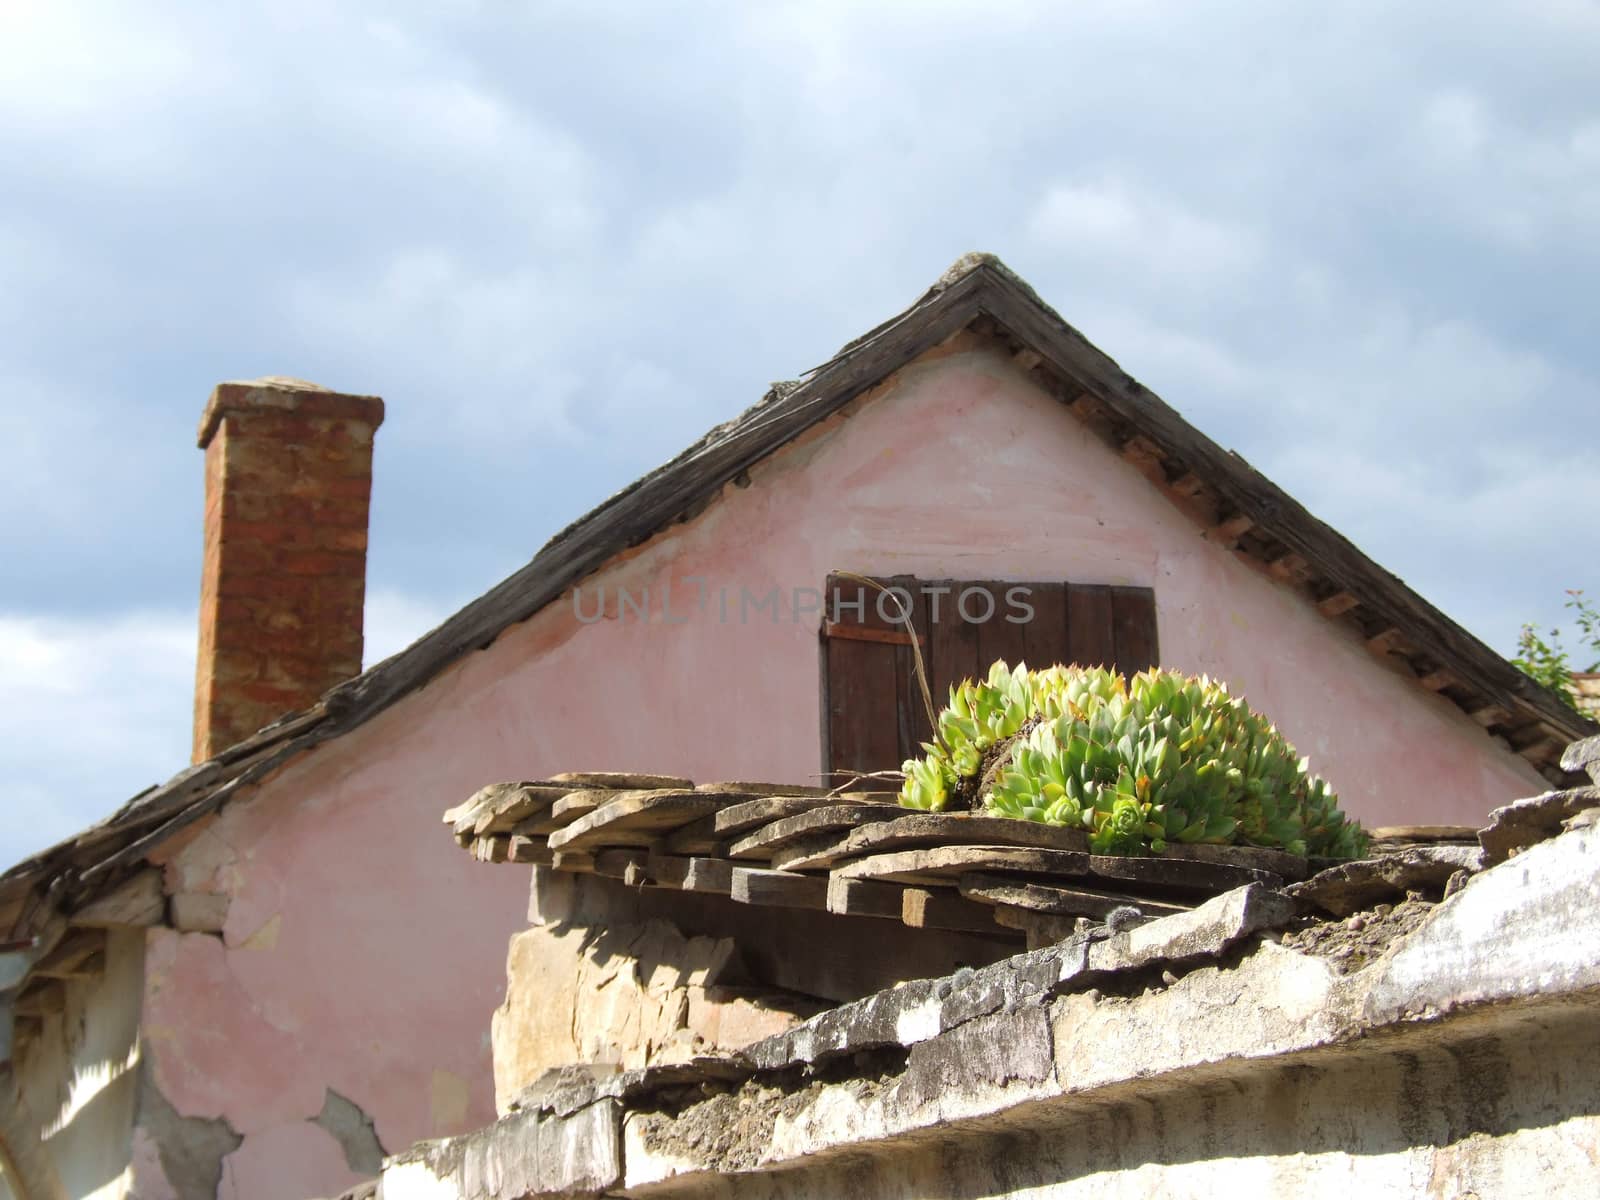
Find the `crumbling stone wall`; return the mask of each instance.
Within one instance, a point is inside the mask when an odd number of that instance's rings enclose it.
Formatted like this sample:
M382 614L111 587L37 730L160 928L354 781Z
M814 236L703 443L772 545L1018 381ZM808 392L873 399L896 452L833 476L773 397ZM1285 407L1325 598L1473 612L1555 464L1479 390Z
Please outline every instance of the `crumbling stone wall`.
M534 927L512 938L508 959L506 1001L494 1014L492 1025L497 1107L504 1114L521 1093L549 1070L579 1063L601 1072L688 1061L695 1056L736 1049L789 1028L819 1009L816 1001L752 981L732 937L688 936L674 923L625 902L617 905L615 889L569 876L541 873L535 885Z

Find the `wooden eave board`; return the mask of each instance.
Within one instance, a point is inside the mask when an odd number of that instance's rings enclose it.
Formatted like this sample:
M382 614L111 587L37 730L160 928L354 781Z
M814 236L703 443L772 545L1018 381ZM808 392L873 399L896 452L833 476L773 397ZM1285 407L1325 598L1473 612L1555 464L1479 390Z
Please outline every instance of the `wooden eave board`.
M1306 857L1293 855L1281 850L1250 846L1169 843L1161 854L1149 856L1158 860L1203 862L1264 871L1287 880L1303 880L1310 870Z
M847 863L835 869L834 876L852 879L869 879L918 885L925 884L953 886L960 875L976 871L1014 872L1023 874L1073 877L1088 874L1090 856L1085 852L1006 846L954 845L876 854Z
M576 788L591 788L634 791L643 790L686 790L694 788L692 781L686 778L664 775L624 773L620 772L568 772L551 776L551 782L565 785L569 791Z
M519 783L505 786L505 790L485 799L474 810L473 833L480 835L511 832L519 823L547 810L572 789L562 785Z
M972 844L1027 847L1071 851L1087 851L1087 835L1079 830L1001 817L956 815L933 813L911 813L897 818L859 827L846 837L846 851L852 855L936 846Z
M1167 900L1153 900L1123 893L1110 892L1081 886L1049 885L1022 880L1011 876L975 872L959 877L959 889L962 896L975 901L1051 915L1103 919L1117 908L1133 906L1149 917L1167 916L1188 910L1186 906Z
M1170 888L1187 892L1219 893L1251 883L1259 883L1275 888L1283 886L1284 879L1275 873L1251 867L1164 857L1095 855L1089 859L1090 874L1098 878L1124 884Z
M623 793L564 828L551 834L549 840L551 849L561 851L591 850L603 847L646 847L660 838L665 831L676 829L727 805L731 797L723 793L701 793L690 790L672 790Z
M904 814L906 810L893 805L875 804L834 804L804 812L772 822L733 842L728 852L734 859L754 859L767 858L778 848L798 839L833 831L850 829L864 824L889 820Z
M613 789L587 788L569 791L554 803L548 813L531 820L520 823L513 832L526 835L549 835L575 822L620 795L627 794Z
M727 895L732 891L733 864L726 859L707 857L651 853L646 862L646 870L655 884L660 887L693 892Z

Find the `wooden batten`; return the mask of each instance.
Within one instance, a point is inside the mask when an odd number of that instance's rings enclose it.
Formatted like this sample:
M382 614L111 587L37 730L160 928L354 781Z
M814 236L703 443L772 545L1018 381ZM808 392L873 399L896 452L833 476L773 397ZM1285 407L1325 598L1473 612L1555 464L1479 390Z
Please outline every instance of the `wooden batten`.
M1456 685L1460 682L1458 677L1448 669L1437 668L1422 675L1418 681L1426 690L1437 692Z
M1269 575L1280 582L1289 583L1301 583L1306 581L1310 574L1309 564L1300 554L1289 552L1274 559L1267 564L1267 571Z
M1207 539L1225 548L1232 549L1237 547L1240 538L1255 525L1254 519L1241 513L1229 517L1212 526L1206 533Z
M1332 619L1343 615L1360 606L1360 599L1348 591L1340 590L1318 602L1317 606L1320 613L1325 617Z
M1022 347L1013 353L1013 360L1022 371L1030 372L1042 363L1042 356L1035 350L1029 347Z

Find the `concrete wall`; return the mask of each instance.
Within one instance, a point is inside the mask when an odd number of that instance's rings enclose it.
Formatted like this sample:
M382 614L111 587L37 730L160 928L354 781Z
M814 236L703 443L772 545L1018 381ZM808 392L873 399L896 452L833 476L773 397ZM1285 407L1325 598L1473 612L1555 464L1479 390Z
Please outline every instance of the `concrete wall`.
M1543 789L1543 781L1445 702L1388 673L1356 642L1301 601L1214 546L1116 456L998 355L970 350L930 358L786 448L702 514L582 584L584 615L603 600L605 619L583 624L566 600L553 605L352 734L295 762L167 854L169 892L224 891L233 897L222 936L155 932L150 943L145 1022L155 1088L177 1118L222 1123L242 1140L221 1159L227 1194L245 1199L326 1194L360 1178L345 1142L314 1121L334 1091L362 1113L385 1149L486 1124L494 1114L488 1019L503 997L506 942L524 922L527 873L477 864L452 847L437 817L486 782L578 769L673 771L695 777L815 781L820 749L816 615L740 611L740 595L819 587L830 570L1154 586L1165 663L1226 678L1275 719L1368 822L1473 822L1499 802ZM140 1140L140 1196L168 1196L151 1132ZM648 599L649 621L618 611L617 588ZM696 610L694 576L703 579L708 604Z
M20 1100L28 1128L40 1130L42 1153L32 1157L38 1174L45 1177L40 1200L53 1200L52 1189L73 1200L112 1200L129 1194L130 1142L138 1096L140 1003L142 994L143 930L108 930L103 973L91 978L66 982L64 1011L45 1018L43 1033L15 1066Z

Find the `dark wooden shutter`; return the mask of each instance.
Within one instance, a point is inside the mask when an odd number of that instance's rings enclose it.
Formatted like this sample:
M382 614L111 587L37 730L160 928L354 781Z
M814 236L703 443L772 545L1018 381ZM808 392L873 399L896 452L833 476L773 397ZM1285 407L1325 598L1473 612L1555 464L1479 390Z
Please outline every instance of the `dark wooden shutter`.
M826 586L823 631L824 769L833 772L897 769L905 759L921 752L919 746L931 735L917 683L909 628L894 618L898 607L871 587L837 576L829 576ZM879 580L888 587L902 589L909 598L915 628L922 632L924 655L927 651L927 605L917 580L909 576Z
M920 580L904 576L880 581L909 593L936 709L945 704L950 688L964 678L981 678L996 659L1038 668L1057 663L1112 667L1128 675L1157 664L1159 655L1153 590L1147 588L1001 581ZM915 677L909 631L891 618L896 608L889 600L879 606L875 589L835 575L827 580L822 659L824 769L833 772L897 769L903 760L918 754L931 732Z

